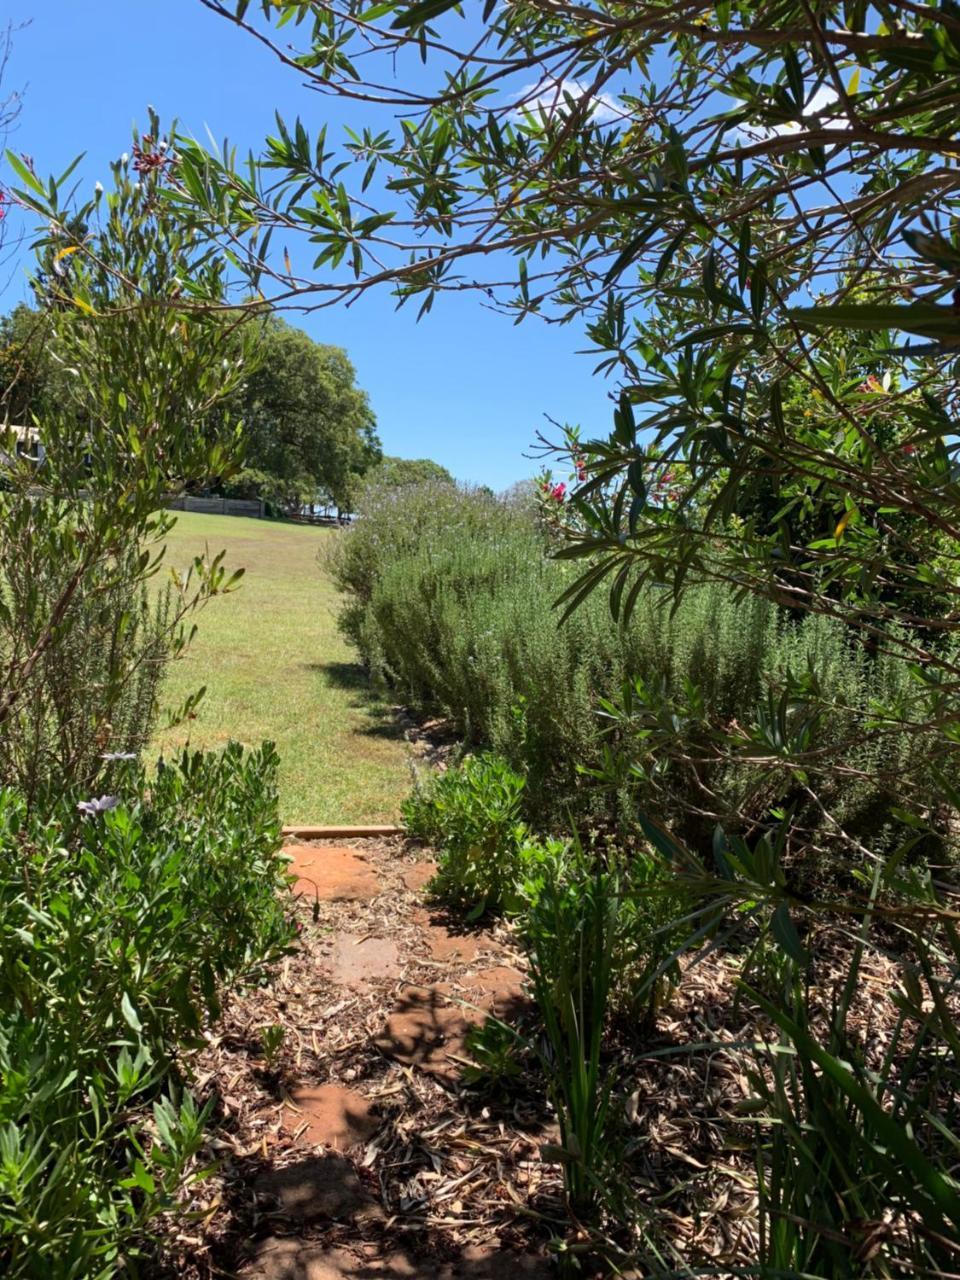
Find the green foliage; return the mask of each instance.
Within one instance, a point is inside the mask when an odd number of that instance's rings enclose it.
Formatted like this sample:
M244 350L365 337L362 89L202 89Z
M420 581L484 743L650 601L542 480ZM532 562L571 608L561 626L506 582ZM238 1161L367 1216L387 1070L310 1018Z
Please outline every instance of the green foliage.
M464 1045L471 1061L463 1067L461 1077L465 1083L478 1086L487 1090L505 1090L523 1076L522 1046L514 1029L495 1018L469 1026Z
M681 953L690 929L676 922L684 916L687 898L671 869L645 847L622 853L614 847L585 849L578 840L527 838L519 849L513 905L521 935L538 926L533 923L536 908L549 886L565 885L572 898L601 870L609 871L618 884L617 905L614 921L612 973L609 994L610 1011L634 1031L646 1029L680 977L675 957ZM546 934L537 943L544 954L550 941ZM557 937L552 944L560 948L562 940Z
M142 580L139 552L128 550L108 560L95 562L77 587L59 621L57 641L42 652L26 693L15 703L0 741L0 782L18 788L34 805L47 794L59 795L66 779L80 786L92 785L101 768L104 753L139 753L146 746L156 718L160 686L173 645L171 634L172 590L150 591ZM72 566L46 557L44 542L59 521L70 525L69 513L38 497L26 523L11 522L0 539L0 619L0 664L10 668L21 652L33 644L62 595Z
M374 416L365 393L355 385L355 372L343 349L316 343L305 333L273 317L259 330L256 353L242 384L225 405L226 415L243 421L245 476L220 486L238 496L261 496L298 512L301 504L330 499L338 506L349 510L358 479L381 457Z
M377 666L377 638L369 617L369 608L383 569L393 557L407 558L419 549L443 545L447 530L465 542L484 535L489 526L489 502L480 495L467 492L442 482L422 485L370 488L362 495L354 527L333 545L326 562L334 581L346 599L340 624L346 636L358 647L366 662Z
M429 459L411 459L388 456L381 459L370 470L364 478L363 490L378 490L402 487L409 485L438 484L454 485L454 479L446 469L439 464Z
M748 1075L754 1096L746 1105L759 1113L757 1165L761 1215L760 1260L770 1270L830 1277L907 1273L932 1274L949 1267L960 1242L960 1199L952 1172L956 1157L957 1033L948 998L960 965L960 944L952 924L938 921L937 896L923 876L898 883L901 919L913 909L927 936L918 942L917 965L905 962L894 998L899 1016L876 1055L849 1024L862 991L864 963L882 944L869 911L861 916L856 948L827 1010L822 1010L787 944L782 944L787 960L782 988L772 999L746 988L776 1029L780 1040L768 1048L757 1047ZM893 861L877 871L871 898L893 870Z
M269 1067L273 1068L283 1048L286 1034L286 1030L282 1024L270 1024L262 1029L260 1037L264 1059Z
M528 895L521 924L530 962L531 984L547 1042L540 1053L560 1130L560 1144L552 1155L561 1161L571 1210L578 1220L596 1220L616 1161L612 1106L613 1080L602 1058L603 1041L616 964L620 884L615 873L604 870L598 861L588 862L580 848L559 850L555 846L538 859L535 891Z
M178 1083L177 1054L185 1046L201 1043L203 1027L218 1014L223 986L256 981L291 942L282 896L286 880L276 803L276 755L269 746L247 756L234 744L220 756L186 755L148 777L131 762L107 763L100 783L120 796L81 814L70 792L54 815L32 816L20 794L0 790L0 1215L0 1264L9 1277L111 1277L124 1256L131 1265L149 1244L149 1219L174 1203L175 1194L199 1149L206 1116Z
M101 752L137 750L149 735L164 658L183 649L193 633L185 621L203 603L232 586L219 558L199 557L156 598L155 583L172 517L159 513L164 494L199 476L227 471L236 461L237 435L221 415L217 433L203 429L240 379L251 337L240 315L227 322L216 312L229 298L227 260L217 249L203 246L166 211L158 196L174 161L153 115L150 136L135 137L133 154L112 165L114 187L73 210L62 204L65 175L42 183L22 158L9 158L24 188L14 194L44 222L35 244L40 268L34 284L43 314L17 312L11 320L14 344L35 354L33 324L41 330L40 374L24 388L45 453L42 464L17 457L6 439L0 458L0 782L15 782L33 804L42 789L86 783ZM8 410L19 393L19 374L31 372L13 353Z
M16 376L5 403L32 413L46 454L42 462L18 457L6 439L0 457L0 1270L8 1276L106 1280L155 1250L149 1226L158 1213L175 1209L180 1186L195 1174L207 1114L182 1087L180 1052L200 1042L225 985L257 981L289 945L272 747L248 757L233 745L220 757L188 756L148 778L134 760L151 731L163 664L192 638L186 619L200 604L233 586L220 557L199 557L164 590L155 588L171 517L158 513L164 494L190 480L234 467L238 437L228 422L206 429L241 375L248 346L241 315L223 316L229 293L227 259L172 220L158 196L176 159L151 113L151 134L135 137L132 154L113 165L114 187L74 210L61 203L68 174L42 182L26 159L7 156L22 186L15 197L41 219L35 292L43 307L44 358L59 368L41 388L16 386L25 363L6 350Z
M296 17L298 74L347 99L375 96L386 113L350 133L344 152L281 119L258 164L237 171L229 149L217 154L185 140L180 207L194 226L241 235L257 279L287 294L291 282L260 247L275 227L323 247L300 291L340 289L346 299L383 284L427 312L447 291L472 289L520 321L536 315L585 327L598 372L618 380L611 432L556 443L576 459L578 482L565 496L567 545L559 551L581 570L562 586L571 610L603 585L618 617L645 605L645 587L668 588L676 601L705 582L721 582L794 611L837 618L865 650L893 650L916 669L911 697L878 698L828 750L804 733L783 732L786 713L768 716L767 747L853 849L866 833L817 791L832 765L853 776L846 743L870 742L884 760L888 743L908 739L948 777L956 774L958 746L952 727L960 564L955 303L960 276L960 201L940 175L957 109L960 44L955 7L892 3L875 24L872 10L829 1L812 14L800 0L776 8L757 0L717 7L703 0L667 14L659 5L575 4L486 6L477 20L461 5L390 0L365 14L288 1L251 13L243 0L214 4L228 20L243 12L263 40ZM911 771L901 807L924 822L941 809L931 771ZM401 66L415 50L425 68L415 84L422 114L409 121L409 81L385 92L378 63ZM819 717L819 695L795 683L787 698L798 719ZM878 811L890 812L891 770L878 778ZM812 820L799 812L794 838L807 840ZM367 51L362 61L349 56L359 28ZM941 811L937 838L950 831Z
M47 317L22 303L0 319L0 421L27 426L42 412L55 376L47 341Z
M364 14L286 0L254 16L245 0L215 0L226 19L242 15L268 44L296 17L296 73L349 101L376 98L385 112L351 131L344 149L281 120L257 163L236 170L233 155L184 142L183 201L196 225L242 236L255 275L287 296L292 282L262 247L275 227L324 247L314 263L321 277L293 285L302 294L339 288L346 299L383 284L425 313L448 291L472 289L519 320L538 315L585 325L599 372L617 376L621 394L612 434L584 445L582 553L629 604L633 575L682 585L717 573L798 607L823 609L824 584L860 610L861 625L891 619L889 587L956 598L955 292L960 278L957 193L938 179L957 108L960 42L953 4L920 7L894 0L879 23L835 0L819 6L814 23L801 0L778 7L752 0L717 9L705 0L666 15L658 5L553 3L546 22L537 5L486 6L475 22L464 6L391 0ZM769 483L766 521L749 520L744 536L727 540L732 516L752 511L759 476ZM425 69L384 91L386 66L414 65L414 50ZM670 469L672 501L657 500L656 466ZM918 534L948 561L935 567L911 545ZM415 123L407 117L411 92L426 107ZM359 29L367 47L363 60L349 56Z
M658 1011L668 1006L670 997L679 985L681 976L677 958L684 950L689 934L689 924L684 920L688 901L671 871L644 846L628 853L608 855L608 861L618 875L620 889L610 1001L612 1010L623 1024L635 1031L651 1029Z
M780 975L805 962L794 916L802 909L842 938L852 917L871 927L886 911L899 932L905 1020L881 1062L868 1059L841 1023L863 986L858 958L832 987L839 1023L794 995L761 1005L785 1040L761 1057L756 1084L772 1126L758 1162L762 1270L823 1276L937 1274L956 1267L956 1092L947 1067L957 1056L955 901L901 871L910 855L956 838L959 514L957 365L960 203L942 168L955 152L960 52L957 6L762 3L485 5L481 16L451 0L390 0L365 12L286 0L255 12L244 0L214 0L226 18L247 17L263 37L295 17L297 74L353 100L375 96L399 114L352 131L345 160L305 130L279 123L258 171L188 143L183 178L195 225L238 233L254 250L275 226L319 244L323 289L339 268L344 297L388 280L398 299L428 311L447 289L478 289L519 320L535 315L584 324L599 372L619 380L611 434L560 446L584 463L557 525L562 563L580 568L551 582L576 620L608 605L625 637L645 636L641 657L579 692L555 647L529 645L519 668L537 684L492 697L500 652L481 648L505 572L487 547L422 553L406 583L385 572L349 622L371 657L472 731L484 707L519 708L537 759L552 759L535 719L554 706L553 670L578 712L601 700L611 730L598 753L570 751L615 793L627 788L694 845L685 872L717 929L730 908L768 932L786 957ZM698 619L730 611L728 638L664 679L653 638L695 635ZM845 875L797 888L787 857L819 857L827 844ZM403 67L415 48L427 69L416 74L417 119L408 110L411 81L385 91L378 59ZM587 1053L562 1067L558 1108L603 1092L580 1086ZM727 884L714 901L708 830L718 821L732 836L715 861ZM732 653L756 655L731 686L713 680ZM531 636L529 598L495 637ZM677 839L646 820L652 845L681 862ZM489 602L482 619L456 593L459 579ZM290 283L265 256L254 267L286 294ZM571 932L558 908L545 932ZM654 592L676 607L666 626ZM603 1102L583 1106L585 1133ZM349 56L362 28L365 58Z
M188 477L194 483L214 486L229 497L262 497L282 510L322 500L350 509L362 476L381 458L374 417L365 393L355 385L354 369L341 348L316 343L305 333L274 317L257 325L255 346L243 328L236 332L238 316L232 312L221 322L223 355L232 363L242 361L242 381L209 412L203 428L207 437L230 439L230 423L242 422L242 448L221 459L225 472ZM59 401L75 399L64 365L64 300L57 295L53 314L20 305L0 321L0 410L13 424L43 423ZM82 422L87 409L81 400L74 408ZM236 471L236 457L243 456L244 468Z
M567 813L621 821L650 806L677 822L696 847L709 851L714 825L757 821L776 805L796 805L799 825L830 843L833 832L807 791L812 781L850 828L861 835L886 828L891 820L883 799L923 773L926 745L921 737L865 737L861 722L880 701L898 705L908 718L917 696L908 666L891 654L867 652L830 618L792 618L762 600L740 600L722 584L691 591L676 609L668 593L651 588L639 596L628 626L616 623L599 595L588 600L560 627L554 605L569 579L569 567L547 558L542 532L525 507L441 485L388 494L367 506L356 526L339 540L333 562L334 579L348 595L341 626L369 664L417 708L445 714L471 742L498 752L525 778L525 816L544 823L564 823ZM800 732L813 759L800 779L788 754ZM828 754L820 768L816 752Z
M948 1266L960 1243L960 1199L953 1174L958 1146L956 1109L958 1036L952 998L960 968L960 942L955 925L955 896L923 865L908 865L907 856L924 831L920 823L910 840L871 867L852 871L853 890L833 894L828 903L794 891L783 862L790 822L784 818L774 836L766 832L753 842L716 834L716 875L657 823L643 820L652 847L687 906L688 948L730 933L734 917L739 938L754 938L742 967L741 998L753 1006L763 1033L741 1051L741 1066L753 1092L741 1105L754 1128L760 1234L757 1264L762 1275L856 1276L931 1275ZM874 965L882 965L886 990L877 992ZM945 784L951 803L957 799L953 788Z
M849 1276L877 1274L873 1260L893 1254L923 1274L948 1265L960 1236L960 1198L947 1172L955 1146L938 1135L928 1107L938 1105L937 1090L949 1087L955 1072L942 1061L942 1046L923 1037L911 1044L902 1019L876 1073L845 1024L860 969L857 957L844 993L824 1033L812 1028L808 996L799 986L773 1003L757 996L781 1033L773 1052L759 1052L749 1078L755 1095L749 1102L761 1111L757 1166L761 1211L760 1259L772 1273L803 1274L846 1280ZM904 1230L898 1241L885 1224L892 1209Z
M469 910L470 918L508 906L517 877L520 851L527 830L520 818L525 780L497 755L487 754L468 757L463 763L418 786L401 806L407 833L436 847L439 869L430 883L430 891L440 900Z

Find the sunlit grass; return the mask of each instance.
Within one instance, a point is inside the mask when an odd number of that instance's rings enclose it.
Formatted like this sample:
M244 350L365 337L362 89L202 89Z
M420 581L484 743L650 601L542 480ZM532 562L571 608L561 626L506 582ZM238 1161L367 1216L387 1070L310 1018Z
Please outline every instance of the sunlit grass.
M168 543L167 562L182 567L207 544L211 554L226 548L228 567L247 570L238 591L212 601L199 616L199 634L185 657L171 666L164 689L164 706L178 706L190 692L205 684L208 691L193 720L157 735L156 745L167 751L188 741L195 747L218 747L232 738L251 745L272 738L281 754L281 812L284 821L346 823L396 820L400 800L410 787L406 746L386 707L370 696L353 655L336 630L337 593L316 557L325 540L338 536L335 531L233 517L181 514Z

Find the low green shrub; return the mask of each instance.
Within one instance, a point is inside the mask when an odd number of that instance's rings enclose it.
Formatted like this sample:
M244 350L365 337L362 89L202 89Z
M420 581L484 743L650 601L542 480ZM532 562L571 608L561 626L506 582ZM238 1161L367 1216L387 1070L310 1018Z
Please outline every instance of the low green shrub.
M114 555L92 564L77 584L58 623L54 639L40 653L35 667L0 732L0 785L16 787L33 803L43 806L46 792L60 793L65 785L92 783L100 769L103 751L139 753L146 746L155 723L160 687L174 642L176 608L170 590L157 590L143 582L142 547L135 542ZM29 521L6 520L0 540L0 667L7 671L35 645L76 569L67 557L49 554L53 529L66 539L76 525L68 506L36 497L30 502Z
M839 823L855 838L873 837L889 823L890 799L928 768L923 734L872 735L863 730L876 703L897 704L909 721L917 690L905 663L854 645L842 625L820 615L797 619L756 598L740 600L723 584L692 589L676 609L671 594L650 587L641 593L629 625L615 623L603 593L595 593L561 626L554 603L571 580L571 564L547 557L544 537L527 506L474 491L414 486L373 501L333 550L333 573L346 599L341 625L374 674L384 678L414 709L444 716L472 748L499 753L524 779L523 817L540 828L562 827L572 814L582 831L592 823L621 827L639 812L655 812L691 846L707 852L717 823L732 831L765 819L773 809L791 806L807 843L834 840ZM814 678L818 713L804 743L811 757L805 781L781 759L795 719L790 690ZM745 748L734 757L726 745L731 724L740 728ZM806 791L812 782L832 817L828 821Z
M657 1009L662 1006L680 976L675 956L690 927L677 921L683 918L685 901L676 880L661 860L643 848L625 854L614 847L587 849L577 840L527 838L519 848L517 889L511 899L520 934L531 945L536 934L539 908L545 894L556 893L561 885L572 900L584 892L599 872L609 873L617 883L612 973L609 998L610 1012L636 1031L648 1025ZM541 954L550 944L558 948L557 964L565 941L544 934L535 940Z
M437 851L438 869L429 886L431 893L442 902L467 910L470 919L506 906L513 892L519 869L519 849L528 830L520 819L525 782L502 758L489 754L467 757L461 764L419 785L401 807L408 834L434 846Z
M90 1280L114 1275L121 1263L131 1269L146 1247L150 1219L168 1207L199 1149L205 1117L179 1083L177 1055L183 1047L200 1043L205 1025L218 1015L223 987L257 981L292 942L282 894L287 881L280 845L276 790L276 755L271 745L249 755L233 744L221 755L186 754L148 776L132 761L107 761L102 781L118 793L80 801L66 797L57 812L42 819L11 789L0 790L0 1271L10 1278Z

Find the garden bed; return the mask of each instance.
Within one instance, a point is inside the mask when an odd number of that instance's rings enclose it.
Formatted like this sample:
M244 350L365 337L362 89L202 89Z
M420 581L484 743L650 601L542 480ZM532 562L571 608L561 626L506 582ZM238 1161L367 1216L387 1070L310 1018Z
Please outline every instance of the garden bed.
M513 1272L547 1275L551 1240L574 1242L564 1208L562 1167L551 1158L557 1132L535 1071L492 1090L462 1084L464 1023L481 1020L490 1005L521 1030L531 1022L516 987L525 963L507 924L468 929L423 905L429 858L410 842L395 838L299 845L294 866L302 875L296 909L302 949L284 962L271 987L234 999L192 1064L196 1089L219 1099L220 1114L206 1153L219 1167L190 1202L195 1224L172 1229L167 1251L171 1274L191 1278L237 1273L252 1280L429 1275L477 1279ZM740 1051L761 1032L745 1002L733 999L740 960L715 952L691 967L652 1031L640 1038L629 1028L617 1028L612 1042L629 1130L628 1177L640 1205L655 1212L659 1241L689 1265L736 1266L756 1256L756 1198L751 1136L741 1113L749 1088ZM884 970L857 1012L863 1036L882 1042L893 977ZM264 1051L266 1028L284 1029L273 1056ZM310 893L312 874L323 897Z

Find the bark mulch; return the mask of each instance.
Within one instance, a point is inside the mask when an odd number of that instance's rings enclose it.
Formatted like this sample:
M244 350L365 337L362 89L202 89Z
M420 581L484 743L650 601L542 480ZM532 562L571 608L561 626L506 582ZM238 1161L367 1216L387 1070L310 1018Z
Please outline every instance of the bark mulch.
M467 1031L491 1013L522 1028L530 1007L523 990L524 958L504 923L471 930L429 907L423 889L432 868L421 849L398 837L293 846L301 948L283 963L271 986L233 998L191 1065L195 1092L218 1099L206 1155L216 1171L191 1189L192 1221L171 1223L164 1249L170 1274L189 1280L236 1276L248 1280L326 1280L421 1277L461 1280L551 1275L550 1242L570 1237L560 1164L555 1162L557 1131L539 1080L522 1077L496 1092L463 1083ZM740 1113L749 1088L744 1072L744 1046L768 1032L734 996L739 960L714 953L688 970L651 1031L616 1038L618 1100L628 1136L619 1157L640 1225L649 1213L668 1259L714 1268L713 1275L756 1257L755 1135ZM878 1018L864 1010L864 1037L876 1036ZM896 984L892 970L877 975L877 993ZM271 1056L264 1050L272 1035L283 1041Z
M195 1225L179 1229L169 1251L172 1274L185 1277L240 1276L253 1280L332 1280L336 1278L435 1276L448 1280L476 1280L507 1274L549 1276L545 1245L563 1225L561 1168L540 1159L539 1146L557 1138L548 1109L537 1097L493 1099L460 1085L466 1031L493 1010L505 1019L524 1013L523 959L505 926L472 930L425 907L423 888L434 867L402 838L288 845L297 881L301 949L283 963L271 987L234 997L193 1063L195 1092L218 1097L218 1116L208 1146L217 1171L194 1190ZM264 1052L264 1029L282 1027L283 1043L271 1059Z

